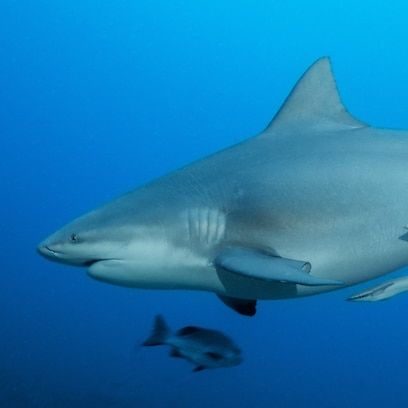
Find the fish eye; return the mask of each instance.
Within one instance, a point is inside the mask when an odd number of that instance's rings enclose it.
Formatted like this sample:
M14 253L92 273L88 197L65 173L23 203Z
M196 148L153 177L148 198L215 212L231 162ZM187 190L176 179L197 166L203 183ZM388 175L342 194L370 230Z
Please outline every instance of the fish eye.
M79 238L77 234L73 233L72 233L70 237L70 242L73 243L77 243L79 242Z

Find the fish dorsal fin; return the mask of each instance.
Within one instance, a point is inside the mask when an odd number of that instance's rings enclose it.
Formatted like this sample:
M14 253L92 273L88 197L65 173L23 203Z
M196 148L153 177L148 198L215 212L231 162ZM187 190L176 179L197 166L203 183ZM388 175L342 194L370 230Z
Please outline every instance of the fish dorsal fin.
M329 58L325 57L316 61L304 74L297 83L276 115L265 131L266 134L287 130L312 128L326 130L335 130L359 128L367 126L348 113L341 100L332 71Z

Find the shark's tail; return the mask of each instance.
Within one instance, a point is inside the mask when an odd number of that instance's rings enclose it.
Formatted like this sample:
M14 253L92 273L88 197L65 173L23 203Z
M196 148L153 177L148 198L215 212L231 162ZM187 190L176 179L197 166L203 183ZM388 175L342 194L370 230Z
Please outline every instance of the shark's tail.
M170 335L171 331L164 319L161 315L157 315L155 318L154 324L151 335L141 344L144 346L153 346L165 344Z

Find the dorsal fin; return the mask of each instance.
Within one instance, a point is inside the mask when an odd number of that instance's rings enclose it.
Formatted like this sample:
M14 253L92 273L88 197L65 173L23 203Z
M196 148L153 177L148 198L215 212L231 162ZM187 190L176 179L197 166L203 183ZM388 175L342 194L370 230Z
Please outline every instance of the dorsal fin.
M357 120L347 112L340 98L332 71L329 58L325 57L316 61L304 74L297 83L276 115L265 131L267 133L284 130L286 128L320 128L323 130L329 130L357 128L366 126L365 124Z

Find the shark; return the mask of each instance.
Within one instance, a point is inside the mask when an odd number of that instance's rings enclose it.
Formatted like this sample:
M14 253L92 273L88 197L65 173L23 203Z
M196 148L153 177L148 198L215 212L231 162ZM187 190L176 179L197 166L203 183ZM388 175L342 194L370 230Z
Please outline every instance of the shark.
M329 58L323 56L304 73L268 126L260 133L238 144L220 151L152 181L74 220L51 235L38 245L38 252L50 260L85 268L90 277L111 284L144 289L193 290L213 292L229 307L243 315L254 316L258 300L295 298L319 294L370 280L394 271L408 264L408 248L404 231L408 216L408 131L374 128L352 116L341 101Z

